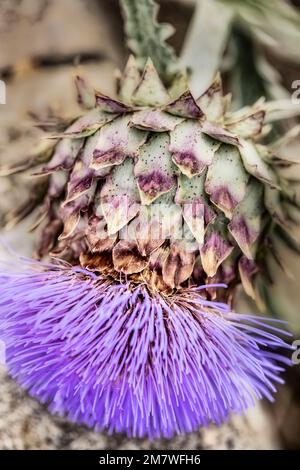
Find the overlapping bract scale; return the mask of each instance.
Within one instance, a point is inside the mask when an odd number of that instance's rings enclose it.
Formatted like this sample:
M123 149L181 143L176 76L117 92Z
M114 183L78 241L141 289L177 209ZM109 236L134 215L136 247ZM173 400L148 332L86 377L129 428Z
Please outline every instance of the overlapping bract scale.
M54 133L50 144L35 151L25 164L2 168L1 174L9 174L38 166L33 172L37 175L49 175L50 182L43 206L43 217L47 225L43 234L52 226L63 228L58 240L53 237L53 252L62 253L62 248L67 246L74 259L84 259L88 251L101 256L101 265L108 263L112 269L129 275L151 270L162 278L162 283L172 288L191 280L195 282L200 271L203 280L209 282L226 269L225 262L242 282L247 293L253 295L252 277L257 271L256 257L264 226L272 220L284 229L289 229L281 198L293 198L288 191L282 192L283 179L278 170L290 163L276 156L276 146L267 147L258 140L265 135L264 119L266 112L264 101L260 100L251 107L233 112L229 110L229 97L223 95L221 76L218 74L209 89L197 99L191 94L184 76L179 76L171 88L167 90L149 58L141 75L134 58L130 57L119 85L119 97L110 97L100 92L95 93L82 77L76 77L78 102L85 111L62 132ZM64 187L56 194L49 196L55 176L59 172L65 175ZM101 267L89 259L95 270ZM46 247L38 253L48 252ZM29 212L23 209L19 214Z

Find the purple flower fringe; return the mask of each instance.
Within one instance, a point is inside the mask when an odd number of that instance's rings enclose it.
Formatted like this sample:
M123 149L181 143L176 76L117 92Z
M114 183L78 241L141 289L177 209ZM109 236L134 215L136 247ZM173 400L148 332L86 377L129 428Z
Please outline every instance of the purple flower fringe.
M129 283L117 283L97 277L91 273L65 265L48 265L24 260L15 272L2 265L0 272L0 338L6 342L6 361L9 372L30 394L49 406L50 410L66 416L71 420L99 430L125 433L130 436L170 437L174 434L192 431L211 422L219 424L227 419L230 412L241 413L254 403L255 399L265 397L272 400L275 382L282 383L280 373L290 361L275 349L290 348L277 334L288 334L274 327L271 320L232 313L226 304L204 300L200 288L184 289L169 297L150 292L146 286Z

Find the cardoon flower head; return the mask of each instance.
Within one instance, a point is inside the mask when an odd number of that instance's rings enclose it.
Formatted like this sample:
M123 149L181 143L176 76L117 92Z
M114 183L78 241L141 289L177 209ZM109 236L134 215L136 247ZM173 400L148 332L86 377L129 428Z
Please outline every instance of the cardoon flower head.
M276 232L289 239L291 219L288 209L296 201L279 169L290 163L278 157L277 148L282 142L265 145L263 140L270 129L266 122L270 108L263 100L239 111L230 112L230 97L223 95L221 78L218 74L211 86L197 99L191 93L184 75L180 74L167 87L149 58L142 72L132 55L119 84L118 98L90 90L83 78L76 77L78 101L86 111L71 122L52 115L39 126L51 135L23 164L1 170L9 174L30 169L39 179L29 201L9 215L9 224L15 223L39 206L40 210L35 226L42 226L36 254L39 258L56 257L56 263L21 261L19 270L2 267L0 273L0 333L6 344L8 369L20 384L52 410L68 416L71 420L111 432L124 432L131 436L169 437L176 433L192 431L210 422L221 423L232 412L243 412L257 397L271 399L284 364L290 363L279 350L289 346L277 336L282 333L271 321L233 313L229 305L237 285L241 283L246 293L257 300L257 276L264 273L266 252L271 251L278 258L271 241Z
M9 371L30 394L50 406L51 410L67 416L72 420L101 430L106 429L110 432L126 432L129 436L170 437L174 434L192 431L211 422L219 424L228 418L230 411L241 413L258 398L266 397L271 400L275 389L273 383L282 383L279 375L288 360L275 351L287 345L274 334L279 331L270 321L246 315L238 315L231 312L228 305L205 299L202 287L184 288L170 296L151 291L146 284L114 281L84 270L61 265L31 263L25 270L11 271L3 268L0 278L1 286L0 308L3 322L0 332L6 343L6 354Z
M265 121L268 116L268 105L262 100L247 108L233 112L229 110L230 96L223 96L221 79L218 75L212 85L196 101L181 75L168 90L164 85L151 60L147 62L141 75L134 59L131 55L119 85L119 100L91 90L81 77L76 78L78 102L89 110L69 125L53 116L38 125L52 133L27 161L16 166L2 169L2 173L9 174L30 169L38 179L29 200L7 217L11 224L17 222L39 204L40 212L36 225L42 224L42 232L37 250L38 258L49 254L103 273L109 272L117 278L122 274L144 279L167 289L180 288L191 283L202 284L225 282L233 289L240 281L246 293L258 300L256 279L266 271L266 256L270 253L278 260L273 238L278 235L290 240L292 220L290 208L297 204L295 196L280 170L291 163L278 157L276 153L283 140L267 145L260 143L269 129Z

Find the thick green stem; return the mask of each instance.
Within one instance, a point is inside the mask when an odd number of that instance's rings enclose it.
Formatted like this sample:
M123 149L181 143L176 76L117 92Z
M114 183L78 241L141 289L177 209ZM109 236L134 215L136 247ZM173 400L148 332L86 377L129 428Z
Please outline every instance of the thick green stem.
M119 0L124 17L125 27L125 31L127 38L127 43L128 47L135 56L139 67L143 67L148 57L151 57L154 64L161 77L166 83L170 83L174 75L178 69L178 62L173 49L165 41L172 35L174 31L172 26L168 24L158 24L157 17L159 7L154 0Z

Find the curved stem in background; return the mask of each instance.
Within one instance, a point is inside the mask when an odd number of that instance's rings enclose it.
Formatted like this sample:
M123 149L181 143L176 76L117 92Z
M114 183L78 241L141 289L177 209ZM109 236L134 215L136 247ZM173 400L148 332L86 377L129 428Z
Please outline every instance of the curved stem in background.
M227 44L227 40L231 29L231 25L234 14L232 9L221 3L214 0L197 0L196 7L190 28L185 39L180 59L181 64L191 70L190 84L191 90L194 96L199 96L212 83L214 76L220 67L220 63Z

